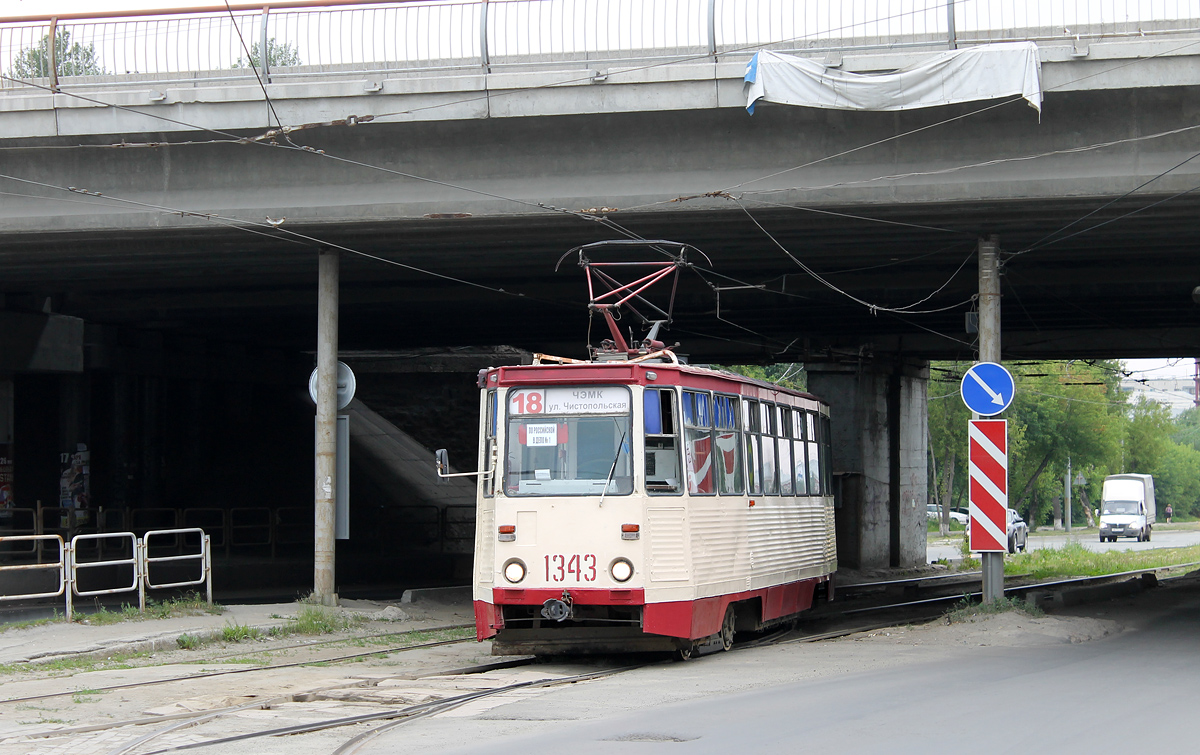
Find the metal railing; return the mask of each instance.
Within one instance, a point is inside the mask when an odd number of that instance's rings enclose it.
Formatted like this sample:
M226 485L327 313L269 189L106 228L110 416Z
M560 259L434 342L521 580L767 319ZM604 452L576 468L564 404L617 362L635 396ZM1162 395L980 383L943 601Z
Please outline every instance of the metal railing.
M207 603L212 604L211 559L211 539L201 528L180 528L182 529L151 531L144 534L141 545L141 561L143 572L142 586L146 589L166 589L205 584ZM195 553L186 553L178 555L158 556L150 557L150 542L153 537L172 536L185 536L189 534L199 534L199 551ZM151 576L151 568L153 564L189 562L198 560L200 567L199 575L196 579L159 583L154 582ZM144 610L144 595L141 602Z
M0 25L0 89L26 86L27 81L54 88L69 76L72 86L179 78L194 82L252 81L255 72L266 77L346 76L387 71L425 71L581 62L590 65L637 61L745 56L762 47L797 52L916 47L942 48L1007 40L1076 40L1199 31L1200 9L1196 0L857 0L529 0L432 0L364 4L362 0L331 0L326 7L284 2L229 11L220 6L204 12L165 12L157 15L99 14L25 20Z
M71 568L70 548L59 535L12 535L0 537L0 544L16 542L34 542L38 544L39 561L31 564L0 565L0 573L9 573L34 571L57 570L58 586L54 591L12 593L8 592L0 593L0 601L8 601L57 597L65 595L65 605L66 615L69 621L72 613L72 592L69 588ZM42 542L54 542L57 547L57 559L50 563L42 563L40 559L43 550L40 546Z
M0 574L54 569L57 573L58 587L52 591L18 591L6 589L0 593L0 601L39 599L65 596L65 614L68 621L73 619L74 597L93 597L137 591L139 610L146 609L146 589L167 589L204 584L207 602L212 604L212 569L210 539L199 527L148 531L141 539L132 532L79 534L67 541L57 534L0 536L0 544L33 541L55 543L58 555L55 561L43 563L39 560L43 549L38 549L39 561L34 563L0 565ZM106 539L126 540L131 556L126 558L97 558L86 561L78 557L81 544ZM81 571L104 569L108 574L128 566L132 573L131 579L116 586L93 589L80 589ZM198 552L158 556L149 556L149 544L152 538L184 538L195 534ZM199 575L194 578L177 579L170 582L155 582L151 576L151 567L156 564L176 563L198 561ZM102 548L88 548L91 552L102 554Z

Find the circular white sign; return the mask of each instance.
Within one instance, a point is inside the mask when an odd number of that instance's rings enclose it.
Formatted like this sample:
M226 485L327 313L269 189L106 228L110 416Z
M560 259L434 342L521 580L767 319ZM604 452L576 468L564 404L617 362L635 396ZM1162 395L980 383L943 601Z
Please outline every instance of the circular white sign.
M339 360L337 366L337 410L344 409L353 400L356 387L356 379L350 367ZM315 404L317 400L317 385L318 373L315 368L310 377L308 385L310 397Z

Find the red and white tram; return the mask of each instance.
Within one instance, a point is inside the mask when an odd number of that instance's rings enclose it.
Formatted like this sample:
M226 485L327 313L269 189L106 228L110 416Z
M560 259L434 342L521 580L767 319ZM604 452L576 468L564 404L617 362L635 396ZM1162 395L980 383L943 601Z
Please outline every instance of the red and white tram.
M681 364L670 350L628 349L613 326L618 348L591 362L539 357L533 365L499 367L481 373L481 435L473 594L478 639L493 639L493 654L677 651L682 655L729 647L737 629L758 629L786 620L811 607L819 586L828 584L837 566L830 468L828 407L813 396L730 373Z

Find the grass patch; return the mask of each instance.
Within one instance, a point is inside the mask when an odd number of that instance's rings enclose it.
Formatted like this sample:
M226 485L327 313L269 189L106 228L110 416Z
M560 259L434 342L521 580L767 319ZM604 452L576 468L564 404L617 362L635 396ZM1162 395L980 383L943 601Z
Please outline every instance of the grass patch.
M72 699L75 704L79 704L97 702L99 699L98 695L104 694L101 691L93 689L77 690L72 696Z
M247 640L256 640L261 639L263 635L262 631L255 627L233 623L225 626L222 631L222 638L227 642L239 642Z
M320 606L309 604L301 604L295 618L291 619L274 633L278 635L295 634L314 635L335 633L355 628L367 621L365 617L358 615L350 616L327 609Z
M1059 549L1040 549L1008 557L1006 567L1007 572L1026 574L1035 579L1099 576L1142 569L1159 568L1200 561L1200 546L1132 551L1116 551L1094 552L1077 543L1068 543Z
M44 662L33 662L0 664L0 676L46 672L68 672L72 674L100 670L127 669L135 667L127 661L148 656L147 651L138 653L118 654L102 659L83 657L66 657Z
M0 625L0 633L12 630L19 630L61 622L64 618L55 608L53 617L16 622Z
M218 615L224 613L225 607L216 603L210 604L196 593L190 592L182 596L161 601L148 600L145 611L128 604L122 604L118 610L111 610L101 606L95 612L85 615L81 614L74 620L78 623L96 625L108 625L121 622L196 616L207 614Z
M936 519L929 519L927 522L927 532L930 533L940 534L940 521ZM949 532L953 533L958 532L965 532L966 528L964 524L951 520L949 527Z
M951 624L968 622L994 615L1015 611L1037 618L1046 615L1039 607L1027 604L1023 601L1015 598L1001 598L991 603L977 603L965 597L944 614L947 623Z

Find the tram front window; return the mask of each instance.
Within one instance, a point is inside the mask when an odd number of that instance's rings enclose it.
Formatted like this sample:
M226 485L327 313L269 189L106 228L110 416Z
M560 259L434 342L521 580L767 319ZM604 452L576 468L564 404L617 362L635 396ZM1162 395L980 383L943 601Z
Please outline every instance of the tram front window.
M506 495L513 496L628 495L632 492L632 441L629 390L622 386L605 386L598 388L547 388L510 392L507 446Z

